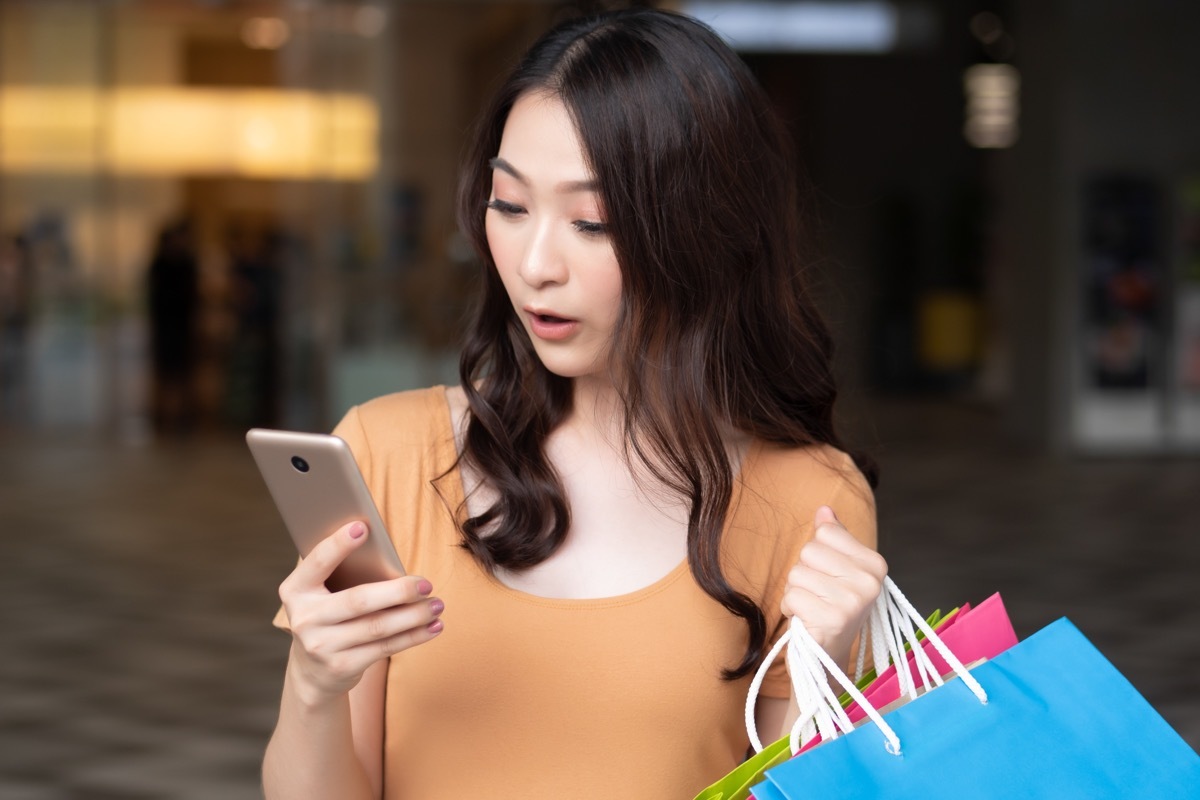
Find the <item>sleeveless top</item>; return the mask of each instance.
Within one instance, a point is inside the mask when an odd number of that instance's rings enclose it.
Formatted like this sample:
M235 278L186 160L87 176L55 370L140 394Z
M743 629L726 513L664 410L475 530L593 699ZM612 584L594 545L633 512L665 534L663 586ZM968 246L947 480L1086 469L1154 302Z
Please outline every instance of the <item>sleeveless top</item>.
M702 591L684 561L650 586L619 596L594 599L550 599L509 588L483 569L462 545L456 519L460 517L464 489L455 464L456 443L444 386L383 396L351 410L334 431L351 446L407 572L429 579L445 605L445 632L430 642L391 657L386 682L383 797L389 800L450 800L494 796L530 799L689 798L744 759L748 745L743 709L750 678L722 681L721 670L740 663L746 645L747 625ZM874 503L868 485L849 457L832 447L789 448L755 441L743 459L721 545L725 580L755 601L766 615L771 642L784 630L779 605L788 572L810 535L816 507L829 504L855 536L873 548L876 541ZM761 687L764 697L789 697L788 679L780 660Z

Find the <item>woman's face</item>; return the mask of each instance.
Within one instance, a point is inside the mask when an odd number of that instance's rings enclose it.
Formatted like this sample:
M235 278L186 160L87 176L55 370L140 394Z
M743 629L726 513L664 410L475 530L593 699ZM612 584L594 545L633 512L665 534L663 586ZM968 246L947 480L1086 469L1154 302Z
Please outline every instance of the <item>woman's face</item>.
M492 189L486 214L486 233L491 255L514 308L531 339L540 360L553 373L570 379L605 374L621 297L622 276L607 232L605 213L569 114L560 100L546 93L521 95L509 113L496 159L492 160Z

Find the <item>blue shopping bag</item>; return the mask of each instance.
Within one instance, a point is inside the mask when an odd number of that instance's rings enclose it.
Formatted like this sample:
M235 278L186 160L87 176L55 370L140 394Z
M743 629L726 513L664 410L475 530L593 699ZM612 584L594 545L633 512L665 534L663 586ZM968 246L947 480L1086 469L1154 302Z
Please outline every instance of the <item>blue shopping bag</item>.
M898 754L893 754L881 728L871 722L767 771L765 781L752 789L756 800L811 800L815 798L850 798L934 800L941 798L1077 798L1125 800L1132 798L1200 798L1200 758L1117 670L1065 617L969 672L986 691L986 703L981 702L961 679L952 680L884 716L899 741Z

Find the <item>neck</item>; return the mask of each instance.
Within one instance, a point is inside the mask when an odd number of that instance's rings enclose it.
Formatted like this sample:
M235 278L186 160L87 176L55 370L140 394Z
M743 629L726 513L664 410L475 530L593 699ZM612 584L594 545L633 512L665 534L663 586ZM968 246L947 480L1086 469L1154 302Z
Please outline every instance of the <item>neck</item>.
M583 433L598 437L620 452L624 452L623 441L625 434L622 401L617 390L611 382L602 377L575 378L573 385L573 409L565 424ZM722 420L717 422L719 434L734 473L739 471L741 462L753 439L752 435Z
M621 400L618 392L611 382L601 377L588 376L573 379L573 407L566 424L584 431L593 432L612 442L618 442L623 432L623 413Z

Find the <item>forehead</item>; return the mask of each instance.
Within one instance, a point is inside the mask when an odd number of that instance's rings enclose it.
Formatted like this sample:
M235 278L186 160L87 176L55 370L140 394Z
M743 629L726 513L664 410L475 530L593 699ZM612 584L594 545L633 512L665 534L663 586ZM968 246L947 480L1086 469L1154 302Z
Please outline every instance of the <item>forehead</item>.
M587 179L591 174L573 121L564 103L554 94L540 92L521 95L514 104L506 120L498 153L499 157L515 166L532 180L544 179L554 181Z

